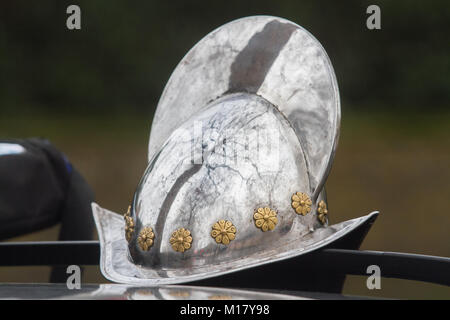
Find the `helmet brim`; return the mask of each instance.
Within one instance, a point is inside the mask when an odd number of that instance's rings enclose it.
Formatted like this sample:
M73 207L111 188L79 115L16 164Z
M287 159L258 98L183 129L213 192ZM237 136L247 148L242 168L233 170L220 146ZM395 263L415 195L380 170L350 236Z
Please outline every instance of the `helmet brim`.
M135 285L151 286L169 284L176 284L197 281L231 273L275 262L294 258L327 246L344 237L359 227L372 220L378 215L377 211L361 217L349 220L316 230L305 236L300 236L296 239L291 238L281 250L270 254L249 256L242 259L238 265L232 265L222 264L195 269L187 268L185 273L181 275L177 269L177 275L173 276L173 270L155 270L134 264L129 257L128 246L124 233L124 221L123 216L103 208L93 202L92 207L94 218L96 224L101 248L100 267L102 273L108 280L119 283Z

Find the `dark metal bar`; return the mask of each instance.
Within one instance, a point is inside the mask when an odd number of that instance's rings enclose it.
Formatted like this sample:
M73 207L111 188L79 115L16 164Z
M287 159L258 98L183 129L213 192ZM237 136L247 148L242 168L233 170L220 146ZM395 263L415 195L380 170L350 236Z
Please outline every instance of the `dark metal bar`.
M430 282L445 285L450 285L450 258L414 254L374 251L364 251L341 249L324 249L318 251L281 262L287 268L291 269L298 265L322 272L330 272L335 274L368 275L366 272L369 265L376 265L380 267L382 277L395 278ZM99 241L55 241L53 242L10 242L0 243L0 266L36 266L40 265L57 266L65 266L73 264L80 265L98 265L100 254Z
M376 265L380 267L382 277L422 281L435 283L450 286L450 258L416 254L374 251L365 251L338 249L327 249L313 254L322 261L321 266L325 265L325 269L332 269L337 272L354 275L363 275L368 276L367 271L367 267L371 265Z
M100 247L98 241L49 241L47 242L10 242L0 243L0 266L37 266L41 265L54 266L65 266L74 264L79 265L99 265Z

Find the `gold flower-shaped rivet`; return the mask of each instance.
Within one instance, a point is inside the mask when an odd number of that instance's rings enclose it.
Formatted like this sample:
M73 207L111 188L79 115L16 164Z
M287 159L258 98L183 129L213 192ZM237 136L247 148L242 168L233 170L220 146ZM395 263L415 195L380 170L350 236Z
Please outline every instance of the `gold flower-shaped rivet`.
M134 232L135 225L133 220L131 217L130 212L131 206L129 206L127 211L124 215L125 225L125 236L127 241L129 242L131 239Z
M140 248L145 251L148 251L153 244L155 242L153 241L155 236L153 231L151 227L144 227L139 234L137 241Z
M174 250L178 252L183 252L191 247L191 244L193 239L191 235L190 231L184 228L180 228L178 229L172 233L172 235L170 239L170 243L173 249Z
M236 228L235 227L232 223L231 221L219 220L219 221L215 223L212 227L211 235L219 245L221 242L222 244L227 245L233 240L235 239Z
M126 222L125 231L125 236L127 241L129 242L131 239L134 232L134 226L135 228L134 222L132 218L128 216L125 216L125 224Z
M328 221L328 212L326 203L322 200L321 200L318 205L317 211L318 213L318 219L324 226Z
M305 215L311 211L311 208L312 202L308 195L306 193L298 192L294 194L293 194L291 200L292 198L292 206L295 210L297 214L300 214Z
M263 232L265 232L269 230L273 230L278 222L277 216L277 212L267 207L263 208L258 208L255 212L253 216L255 223L256 227L260 228Z

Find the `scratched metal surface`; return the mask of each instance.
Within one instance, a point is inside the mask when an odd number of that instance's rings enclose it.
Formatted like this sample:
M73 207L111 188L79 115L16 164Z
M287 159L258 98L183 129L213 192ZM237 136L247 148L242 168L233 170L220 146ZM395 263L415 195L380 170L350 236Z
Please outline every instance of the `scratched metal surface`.
M318 198L330 169L338 140L340 120L340 103L337 83L331 62L322 46L309 32L292 22L281 18L268 16L254 16L232 21L210 33L188 52L175 69L168 82L161 97L153 120L149 144L149 161L156 154L173 131L194 114L204 108L212 101L228 93L237 92L253 93L264 98L278 108L286 117L296 133L305 153L314 201Z
M310 193L310 188L304 154L295 133L280 112L261 97L248 94L231 94L212 102L208 108L176 129L150 164L137 189L131 213L137 227L129 247L134 263L153 268L180 268L187 264L191 269L206 265L218 265L244 259L263 250L269 251L280 249L293 234L302 236L321 226L315 213L315 204L311 213L305 216L298 215L291 207L291 195L298 191ZM228 245L218 245L210 234L212 225L221 219L231 221L237 229L236 238ZM272 232L263 232L255 226L253 219L254 209L261 207L270 207L278 212L278 223ZM181 254L173 250L169 240L173 231L182 227L189 229L193 238L192 248ZM141 250L136 240L138 233L145 226L153 227L155 234L154 246L148 251ZM197 164L192 164L191 145L199 146L199 160ZM256 143L243 143L248 137Z
M110 280L121 283L150 285L189 282L293 257L322 247L341 237L369 219L371 215L343 222L332 226L322 225L317 218L317 203L325 198L324 185L335 151L339 129L340 109L335 76L326 53L317 40L302 28L284 19L263 16L241 19L222 26L205 37L183 59L173 73L162 95L153 123L149 147L150 161L134 196L131 213L135 228L129 243L125 240L123 218L94 204L93 209L102 249L101 272ZM237 229L235 240L227 245L219 244L210 236L212 224L222 219L231 221ZM269 207L277 211L278 223L273 231L263 232L254 226L253 213L257 207ZM173 251L169 240L173 232L180 227L188 229L193 239L189 250L182 253ZM312 197L311 212L305 216L299 215L291 208L291 196L296 192L305 192ZM136 239L144 227L152 227L155 236L152 247L147 251L142 250Z
M82 284L80 289L75 289L69 290L65 284L0 284L0 299L4 300L9 299L47 299L70 300L298 300L311 299L299 293L293 294L289 294L222 288L191 286L169 286L151 287L135 286L116 284Z
M210 262L221 257L217 255L206 257L202 257L202 251L192 247L194 253L183 259L184 254L178 253L184 263L178 266L173 264L167 266L162 264L157 266L149 267L133 263L129 256L128 244L124 236L124 221L122 216L93 204L94 217L97 227L101 249L100 267L103 275L108 279L115 282L128 284L150 286L165 284L174 284L198 280L234 272L252 267L295 257L323 247L340 238L363 223L377 213L377 212L358 218L346 221L324 228L319 228L312 232L302 236L294 234L283 238L284 242L279 242L280 247L265 251L264 242L258 245L259 251L254 254L231 260L221 260L220 264ZM201 246L193 242L193 246Z

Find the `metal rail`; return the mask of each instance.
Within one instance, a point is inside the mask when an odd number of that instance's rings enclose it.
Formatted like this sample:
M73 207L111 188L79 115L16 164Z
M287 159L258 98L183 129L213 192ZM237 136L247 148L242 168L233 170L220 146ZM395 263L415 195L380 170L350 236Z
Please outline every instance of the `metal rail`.
M450 258L415 254L375 251L367 251L340 249L325 249L294 258L296 264L300 264L304 267L336 274L351 275L366 275L368 265L376 265L380 267L382 277L423 281L450 286ZM100 254L99 241L50 241L48 242L10 242L0 243L0 266L36 266L45 265L49 266L86 265L98 265Z

